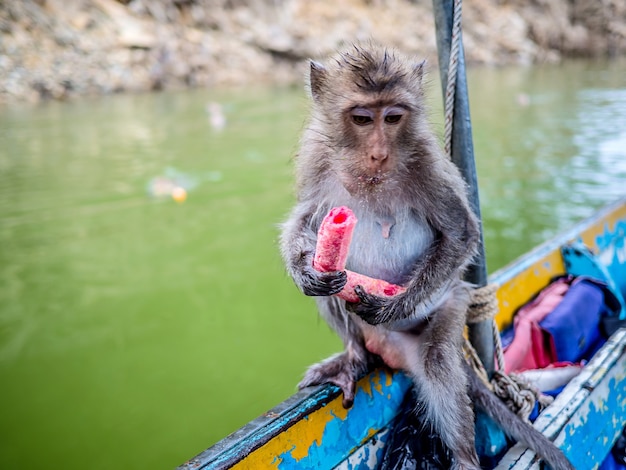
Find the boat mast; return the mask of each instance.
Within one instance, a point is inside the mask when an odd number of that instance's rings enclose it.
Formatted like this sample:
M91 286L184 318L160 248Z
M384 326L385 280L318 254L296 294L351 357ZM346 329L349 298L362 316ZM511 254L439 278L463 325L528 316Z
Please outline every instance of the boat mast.
M454 96L452 108L451 131L451 141L446 145L452 160L461 172L469 187L470 206L481 221L479 196L474 154L463 48L460 21L461 0L433 0L433 11L435 20L439 65L444 101L445 105L448 94L448 70L456 68L456 81L452 92ZM491 319L469 325L469 337L490 378L494 370L493 321ZM479 288L487 284L487 272L482 228L481 224L479 253L465 275L465 279ZM446 108L446 115L450 114Z

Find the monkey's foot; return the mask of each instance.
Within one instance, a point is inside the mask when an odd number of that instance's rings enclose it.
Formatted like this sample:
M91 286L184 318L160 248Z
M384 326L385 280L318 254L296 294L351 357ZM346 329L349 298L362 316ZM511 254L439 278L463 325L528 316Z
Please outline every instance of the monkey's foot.
M333 384L341 388L343 395L343 408L350 408L353 404L355 392L356 382L360 375L365 369L366 365L351 357L347 352L342 352L310 367L305 374L304 378L298 385L299 389L314 385Z

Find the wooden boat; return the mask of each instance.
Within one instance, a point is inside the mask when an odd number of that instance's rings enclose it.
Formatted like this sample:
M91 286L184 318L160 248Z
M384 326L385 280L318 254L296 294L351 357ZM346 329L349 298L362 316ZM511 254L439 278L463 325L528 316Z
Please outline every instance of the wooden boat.
M180 470L249 469L373 469L377 467L392 432L392 424L411 385L410 381L403 373L380 369L370 372L358 382L353 408L343 409L340 389L330 385L303 390L179 467ZM499 310L496 321L500 330L511 324L515 311L533 297L556 276L568 273L576 276L587 275L606 282L620 303L620 319L626 319L626 198L608 206L570 230L542 245L490 276L488 282L496 285ZM614 333L578 376L573 379L533 425L556 443L579 470L597 468L610 451L626 424L626 328ZM451 156L470 185L474 208L479 214L479 209L465 78L463 52L461 46L457 62ZM445 96L453 37L460 37L460 30L454 33L453 0L434 0L434 7L442 82ZM492 322L484 322L469 330L469 337L488 371L493 352ZM500 459L497 469L539 469L540 465L532 452L518 445L513 447ZM469 280L480 287L487 283L484 253L470 271ZM490 447L491 432L485 432L476 438Z
M359 381L353 408L343 409L339 388L332 386L319 387L300 392L179 467L186 470L278 468L285 469L375 468L388 437L390 423L398 411L411 382L403 374L380 369L372 372ZM623 298L626 293L626 197L606 207L568 231L538 247L490 276L490 283L496 284L499 313L496 319L501 329L511 323L515 311L558 275L568 273L579 275L603 276ZM533 425L552 439L581 470L596 468L604 460L626 423L626 328L616 332L576 378L572 380L549 407L542 412ZM515 445L500 461L499 470L540 468L532 451ZM591 252L581 250L582 242Z

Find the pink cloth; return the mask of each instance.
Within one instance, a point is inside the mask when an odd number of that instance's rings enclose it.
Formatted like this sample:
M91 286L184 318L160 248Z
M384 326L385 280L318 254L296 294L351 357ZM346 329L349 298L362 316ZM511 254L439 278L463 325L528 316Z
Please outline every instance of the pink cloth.
M505 365L505 373L518 372L531 369L537 369L546 367L557 360L555 348L552 339L549 335L545 335L539 324L548 314L552 312L561 301L569 289L570 285L570 280L566 278L560 278L542 290L535 299L520 309L514 318L514 327L515 333L513 341L504 351Z

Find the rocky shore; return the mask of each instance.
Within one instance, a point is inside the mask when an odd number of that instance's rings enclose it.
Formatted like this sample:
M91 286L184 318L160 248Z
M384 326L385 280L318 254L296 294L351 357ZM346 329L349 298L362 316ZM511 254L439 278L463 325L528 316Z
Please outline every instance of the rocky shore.
M431 0L425 0L15 0L0 0L0 103L68 98L77 95L258 83L286 84L301 81L307 58L324 56L347 42L372 38L435 62L436 50ZM502 64L556 62L566 57L621 56L626 55L626 2L622 0L472 0L464 3L464 39L467 61L471 64L498 65Z

